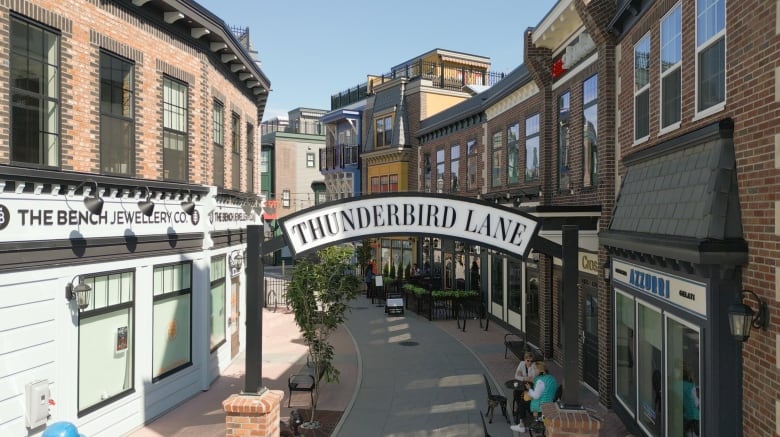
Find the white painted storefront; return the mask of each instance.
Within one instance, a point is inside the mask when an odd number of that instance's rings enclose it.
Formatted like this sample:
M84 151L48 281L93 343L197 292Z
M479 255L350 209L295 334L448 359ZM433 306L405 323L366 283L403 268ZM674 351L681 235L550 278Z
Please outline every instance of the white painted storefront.
M256 223L255 212L245 213L240 205L218 201L214 187L196 203L195 214L182 216L178 201L155 200L157 215L139 217L134 201L106 197L101 221L86 213L81 198L4 193L0 197L0 240L7 248L18 242L21 260L15 269L0 270L0 399L0 436L34 436L42 434L46 425L61 421L73 422L84 436L119 436L138 427L208 387L246 344L242 314L246 298L243 260L246 248L246 225ZM68 301L65 287L83 282L92 288L89 306L80 311L76 300ZM58 247L87 253L84 260L72 256L45 263L35 262L36 253L43 257ZM90 251L111 239L99 255L89 257ZM32 383L44 388L33 396L28 393ZM36 410L46 409L49 417L36 418ZM111 220L121 215L141 222ZM51 401L39 398L47 386Z

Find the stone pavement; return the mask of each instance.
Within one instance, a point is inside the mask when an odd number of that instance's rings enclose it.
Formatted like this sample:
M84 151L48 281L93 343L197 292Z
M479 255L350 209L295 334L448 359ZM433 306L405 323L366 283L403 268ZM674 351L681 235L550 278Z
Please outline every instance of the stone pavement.
M306 431L305 436L482 436L483 432L479 412L486 410L486 394L482 373L486 374L495 390L500 390L511 400L511 391L503 387L503 382L512 377L517 360L514 356L504 359L503 335L508 331L496 323L491 323L488 331L480 330L477 321L469 320L465 333L458 329L455 321L431 321L408 311L402 316L387 317L382 309L361 296L354 301L346 325L332 335L335 351L335 363L341 374L339 383L322 383L316 416L324 427L318 432ZM238 356L209 389L133 433L132 437L224 436L225 430L222 401L243 388L244 354ZM287 408L287 376L300 371L306 362L306 351L291 313L281 307L275 312L265 309L263 317L263 383L267 388L285 391L281 412L284 431L292 408L309 409L308 393L294 393L291 408ZM629 435L617 416L599 405L595 395L583 387L580 402L603 420L601 436L620 437ZM497 407L493 423L487 425L490 434L496 437L513 435ZM559 366L548 360L551 373L558 376L563 373Z

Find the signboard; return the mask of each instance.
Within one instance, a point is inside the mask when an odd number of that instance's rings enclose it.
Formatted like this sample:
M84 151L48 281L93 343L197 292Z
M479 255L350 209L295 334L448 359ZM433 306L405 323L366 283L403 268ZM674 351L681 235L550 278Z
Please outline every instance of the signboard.
M612 277L614 281L630 288L666 301L697 314L706 317L707 313L706 299L707 295L707 288L705 284L650 269L643 268L623 261L613 260L612 269Z
M82 196L23 193L1 193L0 198L0 242L38 241L43 240L66 240L76 238L88 238L147 235L173 233L179 234L203 232L202 213L204 205L198 204L192 216L185 213L180 206L180 201L172 200L152 199L155 208L150 216L144 215L136 205L140 198L130 197L103 197L103 208L101 214L91 214L86 208Z
M307 209L279 219L289 246L294 255L337 243L362 239L370 236L391 235L432 235L473 242L478 245L491 247L504 252L526 256L531 239L538 233L538 222L530 215L505 207L477 200L442 194L430 195L419 193L383 193L342 200Z

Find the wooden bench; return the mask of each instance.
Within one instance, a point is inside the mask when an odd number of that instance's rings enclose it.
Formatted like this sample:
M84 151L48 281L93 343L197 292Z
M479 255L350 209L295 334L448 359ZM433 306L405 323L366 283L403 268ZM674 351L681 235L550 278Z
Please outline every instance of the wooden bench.
M538 361L544 358L539 349L527 343L523 337L519 334L512 333L508 333L504 335L505 355L505 359L508 358L508 352L512 352L518 359L523 360L526 351L531 351L534 355L534 361Z
M314 395L314 391L316 387L316 384L320 382L324 374L324 369L321 369L317 378L311 373L304 373L294 374L288 377L288 388L289 392L288 401L288 409L291 405L291 399L294 392L309 392L312 405L316 406Z

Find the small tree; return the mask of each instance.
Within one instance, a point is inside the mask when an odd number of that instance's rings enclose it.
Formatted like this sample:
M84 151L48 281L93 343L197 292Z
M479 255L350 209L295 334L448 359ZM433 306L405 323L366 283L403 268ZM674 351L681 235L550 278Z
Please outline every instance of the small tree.
M350 272L355 268L349 263L354 250L349 246L332 246L319 251L316 257L299 259L293 269L287 292L287 297L293 310L296 323L301 330L304 341L309 349L310 363L313 367L315 380L321 375L328 382L338 382L340 372L333 365L334 348L329 342L329 335L339 327L346 319L345 315L349 308L348 303L357 296L360 280ZM315 384L314 398L309 419L303 426L316 429L320 424L315 420L316 404L318 397L319 384Z

